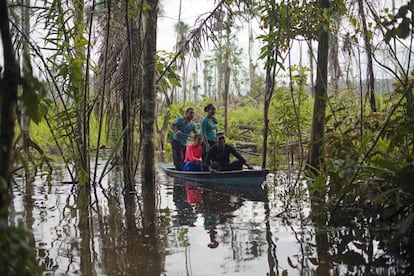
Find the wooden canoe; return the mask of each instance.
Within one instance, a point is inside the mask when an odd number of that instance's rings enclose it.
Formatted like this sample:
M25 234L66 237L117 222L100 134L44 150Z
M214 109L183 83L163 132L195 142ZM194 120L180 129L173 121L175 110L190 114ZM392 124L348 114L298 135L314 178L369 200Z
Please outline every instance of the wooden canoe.
M174 169L176 168L162 166L162 168L166 174L168 176L185 180L192 181L203 184L208 184L213 185L224 186L228 185L233 186L256 187L260 187L266 178L266 175L270 172L265 169L242 170L228 171L218 171L215 173L206 172L202 171L178 171Z

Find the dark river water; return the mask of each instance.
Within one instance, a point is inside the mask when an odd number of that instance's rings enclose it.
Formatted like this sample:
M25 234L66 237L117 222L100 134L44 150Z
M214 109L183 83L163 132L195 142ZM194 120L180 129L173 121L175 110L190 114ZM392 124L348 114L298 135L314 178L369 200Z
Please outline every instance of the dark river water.
M43 270L43 275L283 275L386 275L405 274L407 265L405 261L385 253L378 240L367 238L369 234L364 229L332 228L320 227L325 223L312 221L311 205L307 197L305 182L295 181L296 173L283 172L269 175L266 181L267 191L252 192L225 190L210 190L194 183L183 182L166 176L161 170L157 170L157 181L155 218L149 222L140 184L136 186L137 194L123 195L122 168L117 168L106 175L100 185L92 189L90 199L79 193L79 187L67 182L69 177L64 170L56 170L50 182L45 175L37 177L31 187L27 188L17 179L14 189L14 197L11 212L12 222L23 221L32 234L36 257Z

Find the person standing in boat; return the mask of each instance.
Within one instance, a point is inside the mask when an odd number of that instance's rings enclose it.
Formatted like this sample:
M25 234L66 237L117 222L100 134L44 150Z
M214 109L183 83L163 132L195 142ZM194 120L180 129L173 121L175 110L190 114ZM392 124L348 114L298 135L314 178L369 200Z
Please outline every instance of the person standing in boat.
M200 126L200 133L202 137L203 141L202 147L202 158L204 159L205 156L210 147L216 144L217 131L217 127L218 123L216 118L215 115L216 111L216 107L212 104L211 103L204 107L204 111L208 113L207 114L201 121Z
M198 134L194 136L194 141L192 144L188 144L186 148L184 163L182 169L184 171L202 171L202 157L201 159L202 151L202 139L201 135L198 135Z
M171 143L172 147L173 160L174 164L176 170L181 170L184 162L186 148L188 135L192 132L197 133L196 126L193 121L194 115L195 114L194 109L190 107L186 109L185 115L174 120L170 125L174 133Z
M250 165L233 146L231 146L225 143L225 136L220 134L217 138L217 143L210 148L205 157L203 166L211 173L215 173L217 171L223 171L242 170L243 165L247 166L248 169L253 169L253 166ZM238 159L230 163L230 153Z

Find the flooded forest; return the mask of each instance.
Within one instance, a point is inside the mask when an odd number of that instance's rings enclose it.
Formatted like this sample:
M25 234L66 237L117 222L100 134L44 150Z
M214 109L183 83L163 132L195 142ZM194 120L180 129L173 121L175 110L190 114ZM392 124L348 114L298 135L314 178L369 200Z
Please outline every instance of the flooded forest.
M414 82L413 53L414 0L375 1L359 0L278 1L272 0L194 0L76 1L0 0L0 275L414 275ZM177 164L175 138L184 154L200 132L203 148L218 148L221 142L233 150L244 169L225 171L202 158L196 161L204 165L206 171L181 171ZM210 119L215 141L211 144L203 122ZM187 122L195 132L187 134L177 128L180 120ZM253 181L248 172L265 172Z

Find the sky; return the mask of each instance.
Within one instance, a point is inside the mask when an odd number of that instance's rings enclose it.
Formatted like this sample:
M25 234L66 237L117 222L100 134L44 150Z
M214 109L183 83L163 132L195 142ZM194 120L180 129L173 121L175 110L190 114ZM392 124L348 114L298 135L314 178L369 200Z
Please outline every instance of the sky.
M176 35L174 27L178 20L179 14L180 0L160 0L160 8L161 14L159 15L157 45L158 50L166 50L172 52L176 41ZM202 14L204 19L214 8L217 4L218 0L181 0L181 13L180 17L191 29L199 25L195 22ZM247 60L247 47L248 43L247 30L241 31L238 36L239 44L245 51L243 59ZM1 41L0 42L0 65L3 65L3 51ZM292 64L298 63L298 49L295 54L291 55L293 59ZM257 41L254 56L258 58L259 52L259 41ZM407 2L407 0L395 0L397 8L402 4ZM307 57L304 57L304 63L308 63ZM306 49L303 54L306 55ZM389 2L385 1L389 6ZM207 48L207 44L203 46Z
M160 13L158 21L157 46L158 50L166 50L172 52L174 51L174 46L176 42L176 35L174 26L178 22L179 14L180 0L160 0ZM200 22L196 21L201 17L203 19L207 17L215 8L219 1L215 0L181 0L181 12L180 19L188 25L190 29L198 27ZM239 46L244 49L245 54L246 66L247 66L248 33L247 29L243 29L236 38L238 38ZM205 51L201 54L208 55L208 50L210 45L203 45ZM259 56L259 47L257 47L255 55Z
M157 49L160 50L165 50L170 52L174 52L174 46L176 42L176 35L174 26L178 22L180 6L180 0L160 0L160 14L158 18ZM188 25L190 29L192 29L199 26L200 22L196 22L201 16L203 20L211 13L220 1L214 0L181 0L181 12L180 19ZM197 63L198 71L197 81L200 86L202 86L203 72L203 59L210 54L209 50L214 45L203 44L203 51L200 58L198 60L192 59L189 62L189 71L188 76L195 72L196 63ZM243 49L243 53L240 58L243 63L243 67L247 70L248 66L248 33L247 29L243 29L237 33L238 46ZM257 59L260 52L259 43L255 43L255 48L253 54L253 59ZM244 93L247 86L245 87L241 87L241 92ZM204 87L201 87L201 94L203 94ZM253 36L258 36L256 32Z
M160 5L161 15L159 15L158 24L158 31L157 44L159 50L163 50L172 51L175 43L176 43L176 36L174 26L178 22L179 14L180 0L161 0ZM200 15L210 12L214 9L215 5L214 1L210 0L182 0L181 9L181 21L182 21L188 24L190 28L194 27L197 19Z

